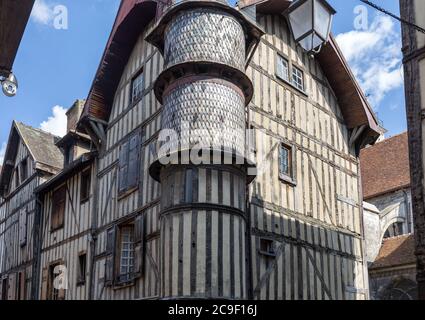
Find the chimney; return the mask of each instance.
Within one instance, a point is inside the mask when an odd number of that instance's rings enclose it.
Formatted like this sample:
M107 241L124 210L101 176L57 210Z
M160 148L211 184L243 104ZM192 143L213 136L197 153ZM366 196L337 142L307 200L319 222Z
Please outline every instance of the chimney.
M82 100L78 99L74 103L72 107L66 112L67 120L67 134L71 131L76 131L77 124L79 120L84 107L85 101L86 100Z

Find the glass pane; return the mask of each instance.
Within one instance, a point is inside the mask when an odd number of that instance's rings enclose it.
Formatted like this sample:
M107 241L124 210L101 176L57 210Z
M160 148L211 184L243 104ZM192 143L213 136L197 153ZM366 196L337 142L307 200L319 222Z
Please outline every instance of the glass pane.
M300 41L300 44L303 49L309 52L319 47L323 42L318 36L314 34L311 34L309 35Z
M282 146L281 149L280 163L281 171L282 174L289 175L289 151L286 147Z
M289 71L288 64L287 60L280 56L278 56L277 61L277 76L287 81L289 80Z
M327 39L328 32L331 18L331 14L323 4L322 1L317 0L313 0L315 1L315 27L314 25L315 30L323 39Z
M289 13L289 19L294 35L295 39L299 39L303 35L309 31L313 29L312 22L312 1L310 0L304 3L294 10L293 12Z

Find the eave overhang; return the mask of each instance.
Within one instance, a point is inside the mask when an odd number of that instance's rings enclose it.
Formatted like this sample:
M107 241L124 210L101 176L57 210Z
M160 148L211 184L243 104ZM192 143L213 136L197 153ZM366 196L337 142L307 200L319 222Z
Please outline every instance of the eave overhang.
M93 162L97 155L97 152L90 152L82 155L74 161L67 166L55 176L38 187L34 189L34 193L41 195L47 192L60 185L69 178L76 174L79 170L83 169Z
M321 66L323 72L336 96L348 129L354 129L366 126L361 138L364 143L374 143L383 131L372 108L365 96L335 40L331 34L330 40L327 44L323 46L319 54L315 57ZM238 7L242 9L249 6L256 5L258 13L267 14L283 14L293 2L288 0L241 0Z
M130 55L141 33L156 15L157 1L153 0L126 0L122 1L113 27L87 99L79 123L79 129L85 129L89 121L93 120L105 123L108 121L115 93L120 81L121 77Z
M22 38L35 0L0 0L0 76L7 77L12 70L13 64Z

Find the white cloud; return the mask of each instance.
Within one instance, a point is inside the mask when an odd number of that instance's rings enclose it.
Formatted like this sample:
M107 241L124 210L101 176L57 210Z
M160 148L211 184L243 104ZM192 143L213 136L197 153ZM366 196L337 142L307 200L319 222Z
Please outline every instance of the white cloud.
M0 165L2 165L4 161L4 157L6 152L6 146L7 146L6 142L3 142L0 149Z
M48 4L43 0L36 0L33 7L31 15L32 19L37 23L45 25L50 25L54 18L54 11L53 6Z
M61 137L65 135L66 134L67 124L66 109L60 106L54 106L52 109L52 114L54 114L47 119L49 120L44 121L40 124L40 128L45 131Z
M387 93L402 86L403 84L403 75L401 71L402 56L401 49L401 41L400 34L391 18L381 15L377 15L367 31L355 30L337 35L336 39L360 84L367 95L369 100L375 109L377 109Z

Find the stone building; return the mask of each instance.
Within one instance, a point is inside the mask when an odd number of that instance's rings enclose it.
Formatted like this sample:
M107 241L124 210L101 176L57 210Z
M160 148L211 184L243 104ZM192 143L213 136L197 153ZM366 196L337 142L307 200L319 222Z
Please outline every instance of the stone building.
M77 125L57 145L65 155L64 170L34 191L41 204L36 220L45 235L35 234L37 262L33 264L33 299L160 299L183 298L276 299L365 299L369 297L365 256L362 200L360 181L359 150L375 141L381 133L376 118L333 38L313 57L296 44L284 14L291 0L241 1L236 9L219 0L177 2L138 0L123 0L100 64ZM198 161L200 154L218 161ZM79 142L79 154L69 150ZM60 276L61 286L54 285Z
M362 150L360 156L364 205L364 217L366 248L366 260L368 264L371 299L385 300L390 299L415 299L417 295L415 276L415 267L413 227L413 213L411 199L408 138L407 133L403 133L379 142Z

